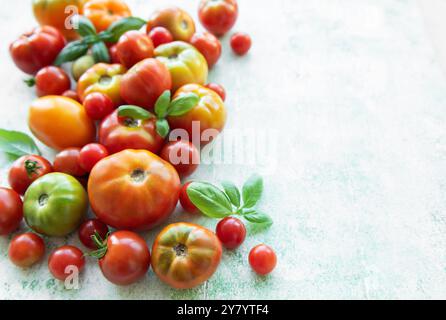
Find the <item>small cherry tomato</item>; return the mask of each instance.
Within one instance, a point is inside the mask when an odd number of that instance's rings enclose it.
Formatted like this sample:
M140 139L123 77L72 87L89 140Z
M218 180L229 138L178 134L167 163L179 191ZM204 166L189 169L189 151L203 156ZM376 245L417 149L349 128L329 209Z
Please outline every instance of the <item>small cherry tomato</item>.
M249 256L249 262L253 270L258 274L262 275L266 275L273 271L277 263L277 258L275 253L272 248L264 244L260 244L255 247L250 251Z
M66 91L61 95L63 96L74 100L78 102L80 102L80 99L76 91L72 90L68 90Z
M117 45L115 44L111 46L110 45L109 51L111 62L111 63L115 64L119 64L121 63L117 53Z
M0 235L7 235L9 234L18 228L23 218L23 203L18 193L11 189L0 187Z
M85 221L79 228L78 235L80 240L86 247L94 250L98 249L92 238L96 233L102 238L100 239L105 239L109 231L108 226L99 220L97 219L93 219Z
M42 259L44 255L45 251L45 245L43 239L39 236L33 233L26 233L15 236L10 243L8 254L10 259L12 263L19 267L26 268L30 267Z
M87 171L83 169L80 165L80 148L67 148L56 155L53 166L54 171L68 174L77 177L83 176L83 175L87 174Z
M151 29L148 35L152 42L155 48L163 44L168 43L173 41L173 37L169 30L163 27L156 27L152 29Z
M192 182L192 181L185 184L184 184L180 192L180 198L179 196L180 203L183 208L186 212L195 214L200 212L198 208L192 203L187 193L187 189L188 187Z
M85 259L82 251L74 246L63 246L53 251L49 258L48 262L48 266L51 273L56 279L63 281L75 271L81 272L84 267L85 263Z
M220 221L217 225L216 229L216 233L222 244L225 248L230 249L234 249L240 246L244 242L246 235L246 230L245 226L242 221L236 218L232 217L226 217Z
M109 155L108 151L107 150L103 145L95 143L93 143L85 146L81 149L80 154L79 163L80 165L85 171L90 172L92 169L96 164L98 162Z
M224 102L226 98L226 92L223 86L219 84L214 83L210 83L206 85L207 88L212 90L218 94L222 99Z
M188 141L181 140L169 142L164 146L160 153L160 157L171 164L176 169L178 173L181 177L185 177L190 175L197 169L200 162L200 154L196 146Z
M8 178L9 183L12 189L18 193L23 195L32 182L44 175L53 171L51 163L47 160L40 156L36 155L25 155L15 161L9 171Z
M152 58L154 53L154 47L152 42L150 38L145 34L141 32L135 30L131 30L123 34L120 38L117 44L117 54L121 63L126 67L130 68L137 63L147 58Z
M64 70L58 67L52 66L42 68L37 74L36 77L25 81L29 87L36 86L36 93L39 97L51 95L62 95L63 93L71 88L71 82L69 77Z
M86 112L89 117L93 120L102 120L114 111L114 104L112 100L106 95L102 93L98 92L95 92L88 94L84 100L83 104Z
M249 35L244 33L236 33L231 37L230 42L232 48L235 53L239 55L244 55L248 52L251 47L251 39Z
M199 7L199 17L200 21L205 28L210 32L217 36L221 36L227 32L232 28L236 21L238 16L238 6L236 0L201 0Z
M208 64L209 68L213 67L219 59L221 55L222 49L220 41L212 34L207 32L200 33L195 33L191 38L190 42L205 58Z

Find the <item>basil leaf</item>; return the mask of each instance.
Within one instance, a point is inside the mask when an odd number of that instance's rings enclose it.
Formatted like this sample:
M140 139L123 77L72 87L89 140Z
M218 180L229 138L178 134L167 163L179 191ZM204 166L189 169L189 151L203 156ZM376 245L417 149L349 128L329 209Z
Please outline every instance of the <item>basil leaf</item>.
M16 131L9 131L4 129L0 129L0 151L9 161L13 161L18 158L24 155L39 155L41 154L33 139L31 137L24 133Z
M92 52L92 54L96 63L102 62L107 63L111 62L110 61L110 57L109 52L104 42L101 41L94 44L93 45L91 48Z
M153 117L153 114L146 110L140 107L132 105L123 105L118 108L118 116L122 117L126 117L139 120L145 120L149 119Z
M266 226L270 226L274 223L273 222L270 216L262 212L252 212L251 214L243 215L244 219L251 223L260 224Z
M154 109L156 114L158 118L165 118L167 115L167 110L168 110L171 99L171 94L170 90L165 90L156 101Z
M222 218L228 216L232 214L232 205L226 196L223 191L216 187L211 184L202 182L192 182L187 189L187 193L191 201L201 212L207 216L214 218Z
M101 39L107 42L116 43L123 34L128 31L133 30L138 30L142 28L146 23L146 21L140 18L134 17L128 17L119 20L115 22L104 32L100 34Z
M188 112L197 105L199 101L199 97L196 94L192 93L189 93L182 95L171 102L168 112L168 115L173 116L179 116L184 114Z
M81 40L79 40L70 43L66 46L64 48L59 54L54 63L54 65L59 66L66 62L68 62L73 61L82 56L86 54L88 50L88 45Z
M156 123L156 130L159 135L164 138L168 135L170 131L170 127L168 121L165 119L158 119Z
M253 175L246 181L244 185L242 190L243 206L245 208L250 208L254 207L261 197L263 190L263 178L258 175Z
M96 35L96 29L92 23L87 17L80 15L76 15L73 19L74 24L78 26L78 28L76 31L80 36L84 37L90 35Z
M230 200L232 204L238 208L240 205L240 197L241 199L240 193L237 187L231 182L227 181L224 181L221 183L226 194Z

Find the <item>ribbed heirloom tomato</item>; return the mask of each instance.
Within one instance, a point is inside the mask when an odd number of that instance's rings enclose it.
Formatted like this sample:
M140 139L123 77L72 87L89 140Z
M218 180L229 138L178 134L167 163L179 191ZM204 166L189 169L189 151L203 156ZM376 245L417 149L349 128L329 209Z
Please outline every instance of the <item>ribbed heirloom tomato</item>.
M147 26L147 33L151 33L149 32L156 27L163 27L167 29L171 34L174 40L189 41L195 31L195 24L192 18L188 13L181 9L176 7L168 7L157 11L152 14L148 21Z
M208 64L209 68L211 68L216 64L219 59L221 55L222 49L220 41L212 34L207 32L201 32L199 33L195 33L191 39L190 42L205 58Z
M49 161L42 157L37 155L25 155L16 160L13 164L8 174L8 180L11 187L13 189L19 194L23 195L32 182L44 175L53 171L52 166Z
M151 39L145 34L141 32L135 30L131 30L122 35L119 40L117 44L117 54L120 61L126 68L130 68L137 63L147 58L152 58L153 56L154 47Z
M238 6L236 0L201 0L199 7L199 17L200 21L205 28L210 32L218 36L221 36L230 30L235 23L237 19L238 15Z
M88 192L92 209L98 218L105 223L117 229L146 230L154 227L168 218L175 208L178 201L181 186L179 176L172 166L151 152L144 150L125 150L108 157L97 163L91 172L88 184Z
M131 16L131 12L129 8L124 1L118 0L89 0L84 7L84 14L93 24L99 33L100 32L106 30L112 23L117 21L123 18Z

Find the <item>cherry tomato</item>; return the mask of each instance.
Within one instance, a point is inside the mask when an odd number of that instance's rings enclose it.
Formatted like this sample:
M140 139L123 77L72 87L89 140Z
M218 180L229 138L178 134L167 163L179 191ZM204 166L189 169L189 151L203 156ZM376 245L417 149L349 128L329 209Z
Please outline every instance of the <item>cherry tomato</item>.
M73 273L72 267L76 267L78 272L80 272L83 270L85 263L85 259L82 251L76 247L67 245L60 247L53 251L49 258L48 262L48 266L51 273L56 279L63 281L69 276ZM70 269L67 267L71 267Z
M62 95L62 96L75 100L76 102L80 102L79 96L78 95L76 91L72 90L69 90L65 91Z
M226 217L220 221L217 225L216 229L216 233L225 248L230 249L234 249L240 246L244 242L246 235L246 230L245 226L242 221L236 218L232 217Z
M251 39L249 35L245 33L236 33L231 37L230 42L231 46L234 52L239 55L244 55L248 52L251 47Z
M275 253L272 248L264 244L260 244L255 247L250 251L249 256L249 262L254 271L260 275L264 275L268 274L273 271L277 263L277 258Z
M49 161L40 156L36 155L25 155L15 161L9 171L8 178L11 188L21 195L23 195L32 182L44 175L53 171L52 166Z
M102 93L98 92L94 92L87 95L84 100L83 104L86 112L89 117L93 120L101 120L110 114L115 110L113 101L106 95Z
M117 44L117 54L121 63L126 67L130 68L137 63L147 58L152 58L154 53L154 47L152 42L150 38L145 34L135 30L127 32L121 36Z
M199 17L200 21L205 28L210 32L217 36L222 36L232 28L236 21L238 16L238 6L236 0L201 0L199 7Z
M115 64L119 64L121 63L117 53L117 45L115 44L111 46L110 45L109 52L111 60L111 63Z
M160 153L160 157L171 164L176 169L178 173L181 177L185 177L191 175L197 169L200 162L200 154L196 146L188 141L181 140L169 142L164 146Z
M198 208L193 204L189 197L187 193L187 189L188 187L192 182L192 181L185 184L184 184L180 192L180 198L179 196L180 203L183 208L186 212L195 214L200 212Z
M55 172L59 172L68 174L77 177L84 176L88 172L80 166L80 154L81 148L69 148L62 151L56 155L53 166Z
M106 148L100 144L94 143L85 146L81 149L80 154L79 163L80 165L85 171L90 172L92 169L96 164L98 162L109 155L109 154Z
M152 42L155 48L163 44L168 43L173 41L173 37L171 33L166 28L162 27L156 27L152 29L151 29L148 35Z
M0 235L7 235L16 230L19 226L23 218L23 203L18 193L11 189L0 187Z
M69 77L64 70L58 67L52 66L42 68L37 74L36 77L26 81L29 87L36 86L36 92L39 97L51 95L62 95L63 93L71 88L71 82Z
M185 11L177 7L167 7L162 9L158 10L152 14L147 23L147 29L146 27L147 34L156 27L163 27L167 29L172 36L174 40L183 41L189 41L192 36L195 32L195 25L194 21L190 15Z
M226 92L223 86L219 84L214 83L210 83L206 85L207 88L212 90L216 92L221 98L224 102L226 98Z
M97 246L91 237L97 233L102 238L100 239L105 239L109 231L108 226L99 220L97 219L92 219L86 221L79 227L78 234L80 240L87 248L94 249L98 249Z
M45 251L45 245L43 239L39 236L33 233L26 233L15 236L11 241L8 254L11 261L13 263L18 267L27 268L38 262L43 258Z
M85 4L84 9L84 14L93 24L98 32L104 31L113 23L126 17L130 17L132 14L130 9L124 1L118 0L90 0Z
M213 67L219 59L221 55L222 49L220 41L212 34L207 32L200 33L195 33L192 37L190 41L191 44L196 47L205 58L208 64L209 68Z

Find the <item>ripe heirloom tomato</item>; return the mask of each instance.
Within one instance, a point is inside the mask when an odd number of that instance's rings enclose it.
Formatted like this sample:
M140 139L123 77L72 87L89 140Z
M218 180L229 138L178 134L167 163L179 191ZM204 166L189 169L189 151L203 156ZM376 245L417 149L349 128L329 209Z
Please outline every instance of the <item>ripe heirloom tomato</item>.
M62 95L63 93L71 88L71 81L69 77L64 70L58 67L52 66L42 68L37 74L36 77L26 81L29 86L36 86L36 92L39 97L50 95Z
M166 28L162 27L156 27L152 29L151 29L148 35L152 42L155 48L162 44L168 43L173 41L173 37L171 33Z
M264 244L260 244L252 249L249 254L249 262L254 271L258 274L262 275L266 275L273 271L277 263L277 258L275 253L272 248Z
M24 34L11 44L9 48L11 57L18 68L20 68L25 73L33 75L43 68L52 64L60 52L64 47L66 43L65 39L61 33L56 29L49 26L45 26L36 28L30 32Z
M126 149L142 149L150 151L154 153L158 153L164 144L164 139L156 132L156 119L138 120L130 118L118 116L118 109L102 121L99 128L99 142L108 150L110 154L113 154Z
M100 239L105 239L109 231L108 226L104 224L104 223L97 219L91 219L86 221L79 227L78 234L80 240L86 247L94 250L98 248L91 237L97 233L102 238Z
M216 37L210 33L206 32L200 33L195 33L191 39L190 42L205 58L208 64L209 68L211 68L216 64L219 59L221 55L222 49L220 41Z
M92 120L101 120L113 112L115 109L113 101L106 95L102 93L98 92L89 93L85 98L83 102L84 107L87 114Z
M251 46L251 39L249 35L244 33L235 33L231 38L230 43L233 50L236 54L241 55L245 55L249 50Z
M210 83L206 85L207 88L212 90L216 92L221 98L224 102L226 98L226 92L223 86L219 84L214 83Z
M20 223L23 218L23 204L19 194L14 191L15 190L0 187L0 235L7 235L14 231L19 227Z
M221 242L225 248L230 249L234 249L238 247L242 244L245 239L246 235L246 230L245 226L242 221L236 218L232 217L226 217L220 221L217 225L216 229L216 233Z
M94 143L85 146L81 149L80 154L79 163L80 165L85 171L90 172L96 163L98 162L109 155L108 151L105 147L100 144Z
M70 275L71 275L73 271L67 267L76 267L78 272L82 271L85 265L85 259L82 251L74 246L62 246L53 251L49 258L48 262L48 266L51 273L56 279L63 281Z
M187 193L187 189L188 187L192 182L193 181L185 183L182 188L181 188L179 200L181 205L186 212L196 214L200 212L198 208L193 204L189 197Z
M199 6L199 17L200 21L205 28L210 32L218 36L222 36L232 28L236 21L238 16L238 6L236 0L202 0Z
M113 23L123 18L130 17L132 14L130 9L124 1L118 0L89 0L84 7L84 14L93 24L98 32L104 31Z
M12 189L18 193L23 195L31 183L40 177L53 171L53 169L49 161L42 157L37 155L25 155L16 160L13 164L9 171L8 178L9 183Z
M189 41L192 36L195 32L195 24L192 18L188 13L181 9L176 7L168 7L154 12L148 21L147 26L147 34L156 27L163 27L169 31L173 37L174 40Z
M16 236L12 239L9 248L8 254L10 259L15 265L19 267L26 268L30 267L42 259L44 255L45 251L45 245L43 239L39 236L33 233L25 233Z
M220 262L222 253L222 249L220 241L214 233L207 229L197 225L188 223L176 223L165 227L157 237L154 242L152 250L152 267L157 276L164 282L174 288L181 289L187 289L195 287L208 280L215 272Z
M93 122L87 115L83 106L79 103L72 99L60 96L48 96L37 99L33 102L29 110L28 121L29 128L36 137L44 144L54 149L59 150L71 147L81 147L91 142L95 139L95 127Z
M81 77L78 82L78 94L82 102L88 94L95 92L103 93L109 97L114 103L115 107L119 106L122 102L120 94L120 89L122 76L126 73L125 67L119 64L112 64L98 63L86 71Z
M147 58L152 58L153 56L154 47L152 42L150 38L145 34L141 32L135 30L131 30L123 34L120 38L117 44L117 54L120 61L126 68L130 68L137 63Z
M86 175L87 171L82 168L80 164L80 148L68 148L58 153L55 157L54 164L53 168L55 172L65 173L72 176L76 177L80 177Z
M196 146L191 143L192 142L181 140L176 141L168 142L163 148L160 153L160 157L171 164L176 170L181 177L186 177L192 174L197 169L200 162L200 154Z
M151 152L143 150L125 150L108 157L96 164L91 173L88 184L88 192L92 209L98 218L105 223L117 229L148 230L154 227L167 219L174 210L177 204L181 186L179 176L172 166Z

